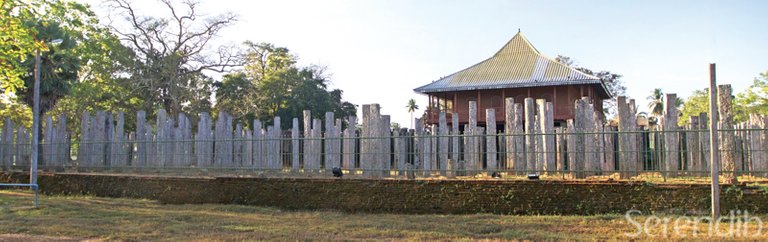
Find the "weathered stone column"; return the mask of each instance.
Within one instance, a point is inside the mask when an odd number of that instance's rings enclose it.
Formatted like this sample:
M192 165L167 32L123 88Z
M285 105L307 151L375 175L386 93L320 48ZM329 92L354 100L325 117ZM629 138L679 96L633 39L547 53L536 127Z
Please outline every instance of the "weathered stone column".
M497 141L496 122L495 109L490 108L485 110L486 112L486 150L486 170L490 176L491 175L498 170L497 149Z
M735 139L733 130L733 109L732 90L730 85L718 85L718 97L719 125L720 143L719 148L721 152L721 173L725 182L734 185L738 183L737 176L735 173Z
M480 134L477 129L477 101L469 101L469 129L465 129L465 134L467 134L468 141L467 147L465 147L465 168L468 172L468 175L473 175L483 166L478 166L480 156L478 147L480 139L479 136Z
M439 167L441 175L446 176L447 174L447 165L449 152L448 147L449 138L448 136L449 134L446 116L446 114L443 110L439 114L439 125L438 130L439 128L438 135L439 133L438 142L438 162L437 166Z
M299 122L298 118L292 118L291 141L291 169L294 171L298 171L300 168L300 152L299 148L300 144L299 135Z
M677 177L680 169L679 162L680 164L679 143L679 136L680 136L677 124L678 118L678 112L676 106L676 94L667 94L665 102L665 111L663 119L663 124L665 144L664 147L665 151L665 164L664 168L668 177Z
M345 131L345 138L343 148L344 157L343 166L346 169L350 169L350 170L355 168L355 156L357 140L356 137L356 116L349 116L348 119L348 125Z
M534 98L525 98L524 101L524 111L525 119L524 117L525 137L525 159L527 163L526 166L526 170L531 173L535 173L539 167L536 166L537 155L536 150L535 143L536 145L535 125Z

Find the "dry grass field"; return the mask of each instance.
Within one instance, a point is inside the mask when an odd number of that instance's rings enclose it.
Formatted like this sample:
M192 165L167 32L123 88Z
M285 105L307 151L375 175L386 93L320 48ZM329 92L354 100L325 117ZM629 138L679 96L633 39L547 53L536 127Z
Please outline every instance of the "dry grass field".
M519 216L484 214L462 215L417 215L346 213L334 211L289 211L273 208L235 205L164 205L152 200L123 199L76 196L41 196L39 209L31 208L33 195L29 191L0 189L0 240L30 241L61 240L196 240L200 241L219 240L294 240L318 239L323 240L429 240L462 239L477 240L487 239L514 240L623 240L633 238L628 235L638 231L636 225L629 222L623 214L615 214L592 216ZM648 223L651 236L641 233L639 239L707 239L708 223L701 223L698 227L686 226L685 220L677 233L672 226L674 219L667 223L651 219ZM716 238L768 239L764 232L758 237L750 237L758 223L752 221L748 230L742 229L740 234L719 236L713 233ZM742 221L723 223L720 230L725 232L730 225L742 228L748 228ZM633 216L633 220L644 226L649 216ZM671 215L662 218L677 218Z

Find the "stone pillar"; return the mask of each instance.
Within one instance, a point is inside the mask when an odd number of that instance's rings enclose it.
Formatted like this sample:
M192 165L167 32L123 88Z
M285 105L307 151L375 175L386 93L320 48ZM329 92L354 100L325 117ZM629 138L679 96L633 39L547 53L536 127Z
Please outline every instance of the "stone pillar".
M291 139L291 169L295 171L296 171L301 168L300 167L300 159L299 142L299 122L298 118L293 118L292 120Z
M718 100L719 122L719 128L720 140L719 148L721 152L721 172L724 182L734 185L738 183L737 176L735 173L735 149L736 151L734 132L729 129L733 129L733 109L732 90L730 85L718 85Z
M665 164L664 168L668 177L677 177L680 168L679 163L680 163L679 150L679 136L680 136L677 124L678 118L678 111L675 105L677 96L674 94L667 94L665 102L665 111L663 119L664 139L665 139L664 148L666 150L665 155Z
M497 148L497 141L496 122L495 109L491 108L485 110L486 112L486 150L486 168L488 175L492 175L492 173L498 171Z
M469 171L468 174L473 175L483 166L477 166L480 161L479 144L480 139L479 136L480 134L477 130L477 101L469 101L469 129L465 129L465 134L467 134L468 144L465 150L465 169Z
M449 152L448 147L449 138L448 136L449 134L446 116L446 114L443 110L439 114L438 149L438 162L437 166L439 167L441 175L446 176L447 174L447 166Z
M536 143L535 126L534 99L530 98L526 98L524 101L524 111L525 119L524 117L525 137L525 151L526 169L530 173L535 173L539 167L536 167L536 158L537 156L535 146Z

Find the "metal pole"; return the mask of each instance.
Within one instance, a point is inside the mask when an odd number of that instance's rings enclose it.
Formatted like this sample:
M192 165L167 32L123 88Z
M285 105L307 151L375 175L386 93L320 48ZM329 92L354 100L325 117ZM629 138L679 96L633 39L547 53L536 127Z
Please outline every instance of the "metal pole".
M717 97L716 93L717 89L716 82L716 72L715 63L710 63L709 69L710 71L710 85L709 89L710 107L710 135L711 145L710 149L711 171L711 204L713 221L720 217L719 188L719 152L718 148L717 123L718 118L717 107Z
M39 139L39 133L40 119L39 115L40 111L40 76L41 62L40 51L39 48L36 52L35 61L35 79L34 83L33 96L33 113L32 136L32 144L30 168L30 184L37 184L38 157L39 149L38 151Z

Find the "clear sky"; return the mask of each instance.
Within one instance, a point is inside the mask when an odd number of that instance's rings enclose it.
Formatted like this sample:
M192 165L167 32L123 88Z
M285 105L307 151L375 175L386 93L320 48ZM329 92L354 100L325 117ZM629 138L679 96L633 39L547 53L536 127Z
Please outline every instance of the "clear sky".
M559 1L532 1L360 0L289 0L255 1L202 0L201 11L212 14L228 11L239 14L241 21L236 25L221 32L221 41L236 43L244 41L267 42L286 47L299 56L301 65L319 64L327 66L332 74L332 87L344 89L344 98L356 104L377 103L382 104L382 113L392 115L392 121L410 127L410 117L405 108L408 99L415 98L423 112L427 97L414 93L413 89L490 57L520 29L534 46L546 56L566 55L576 60L576 64L596 71L605 70L622 75L630 97L638 100L641 110L646 109L646 98L655 87L686 98L693 90L708 87L708 63L717 62L718 83L732 83L736 92L743 91L760 72L768 71L768 1L715 1L703 0L681 1L625 1L603 0ZM150 14L162 9L155 0L136 0L140 8ZM98 0L88 0L100 14L106 13Z

